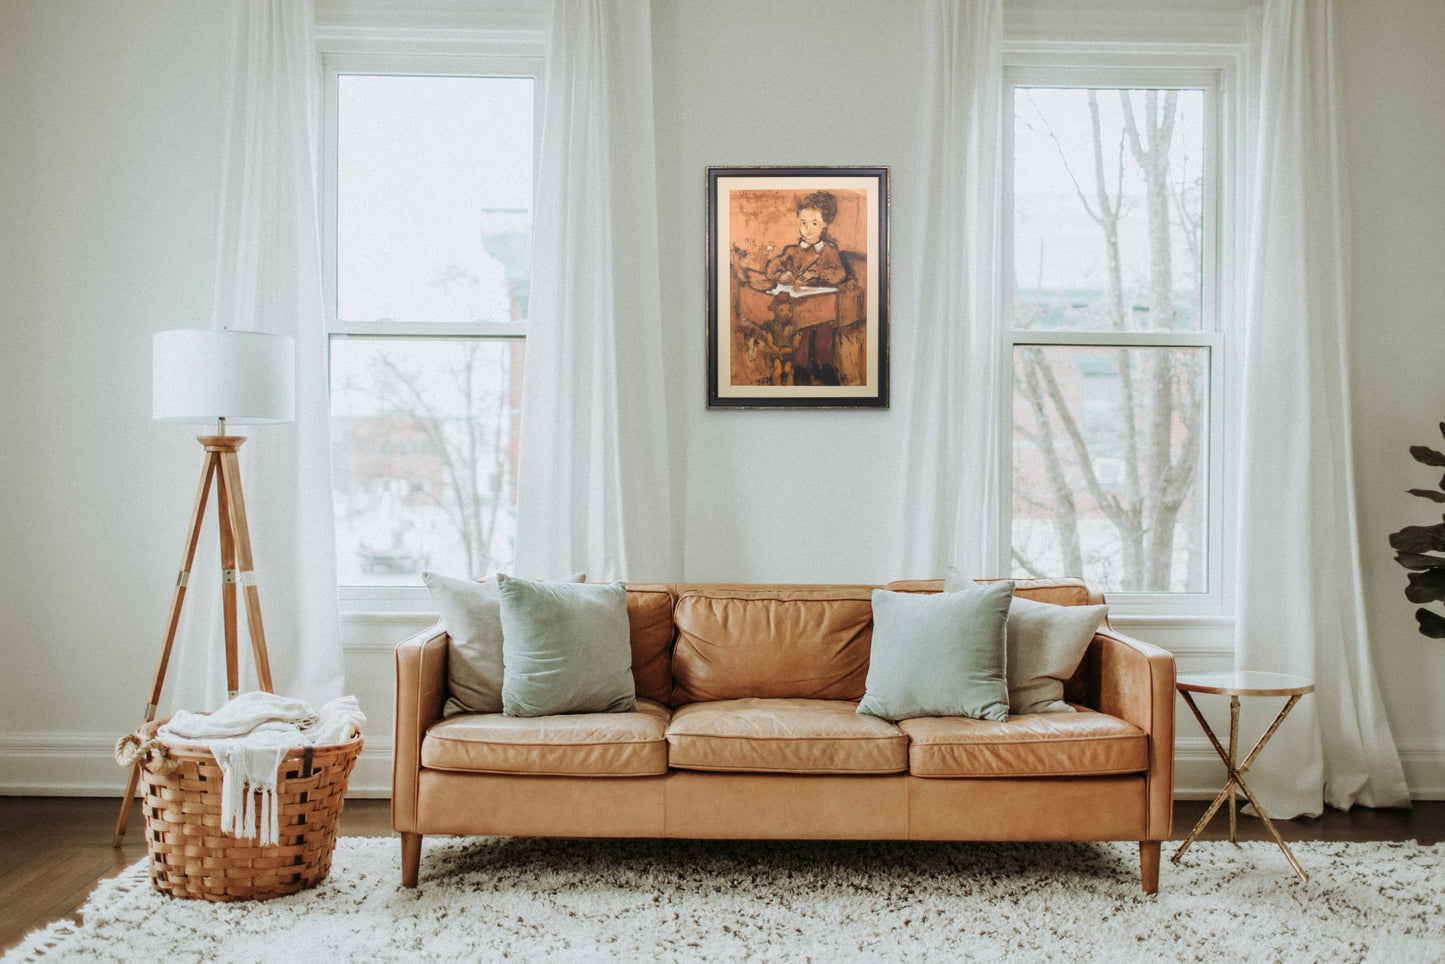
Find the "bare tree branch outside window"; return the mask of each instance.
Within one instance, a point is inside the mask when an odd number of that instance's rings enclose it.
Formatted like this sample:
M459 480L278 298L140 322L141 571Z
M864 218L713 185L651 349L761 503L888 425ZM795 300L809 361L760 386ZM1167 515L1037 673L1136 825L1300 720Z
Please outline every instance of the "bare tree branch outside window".
M1203 99L1201 91L1019 88L1015 98L1014 185L1014 356L1013 561L1015 575L1081 575L1107 590L1203 592L1205 563L1203 450L1208 432L1208 349L1130 343L1128 337L1114 337L1111 344L1053 343L1030 334L1069 331L1124 334L1197 330L1201 324L1203 184Z
M334 316L329 322L333 487L339 583L343 586L421 586L420 572L427 567L452 576L481 577L513 566L523 355L529 292L535 76L488 70L490 63L421 58L416 70L336 71L328 82L336 125L327 172L334 198L332 243Z

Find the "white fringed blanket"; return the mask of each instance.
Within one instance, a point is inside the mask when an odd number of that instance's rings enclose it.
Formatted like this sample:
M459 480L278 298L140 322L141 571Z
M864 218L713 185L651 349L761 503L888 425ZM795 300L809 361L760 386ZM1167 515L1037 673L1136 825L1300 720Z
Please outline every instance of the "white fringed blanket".
M248 840L258 837L261 846L278 843L279 825L276 802L278 771L287 752L296 747L345 743L360 735L366 720L354 695L329 701L319 712L303 701L263 692L241 693L216 711L210 714L179 711L157 731L157 739L164 744L202 746L213 754L222 773L221 831Z

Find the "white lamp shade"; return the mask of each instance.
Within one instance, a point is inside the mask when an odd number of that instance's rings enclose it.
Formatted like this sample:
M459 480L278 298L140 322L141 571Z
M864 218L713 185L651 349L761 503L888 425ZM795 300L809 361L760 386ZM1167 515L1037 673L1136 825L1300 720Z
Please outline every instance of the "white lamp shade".
M153 418L159 421L209 423L222 418L238 424L286 423L295 420L295 341L289 336L250 331L205 329L160 331L153 336Z

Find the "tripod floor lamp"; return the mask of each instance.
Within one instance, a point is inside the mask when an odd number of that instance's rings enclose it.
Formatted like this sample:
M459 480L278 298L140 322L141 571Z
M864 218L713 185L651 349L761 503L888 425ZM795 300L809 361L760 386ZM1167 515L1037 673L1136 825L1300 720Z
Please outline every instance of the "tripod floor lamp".
M153 336L153 418L158 421L217 424L217 434L197 436L205 453L186 538L183 562L174 586L165 635L145 712L145 723L155 720L211 488L215 487L220 540L225 659L228 697L236 696L239 677L237 592L241 589L259 688L270 693L273 689L240 476L238 452L246 437L227 434L227 420L234 424L284 423L294 420L295 343L289 336L224 329L190 329L159 332ZM115 845L121 844L139 777L139 763L132 766L115 833Z

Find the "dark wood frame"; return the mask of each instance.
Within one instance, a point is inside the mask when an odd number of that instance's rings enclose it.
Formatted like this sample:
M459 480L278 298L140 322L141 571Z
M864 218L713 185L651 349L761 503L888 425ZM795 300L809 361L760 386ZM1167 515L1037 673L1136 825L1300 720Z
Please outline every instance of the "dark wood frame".
M889 292L889 170L885 167L823 167L708 167L707 172L707 332L708 408L758 409L888 408L889 400L888 296ZM854 321L843 326L844 312L838 308L846 289L822 297L832 297L834 344L845 327L853 329L853 346L861 345L860 385L731 382L735 325L761 328L739 307L746 299L755 305L771 293L757 293L743 281L745 272L763 283L761 268L769 255L797 239L796 231L784 242L789 225L774 215L772 223L756 222L773 241L773 250L750 250L761 245L761 239L732 238L734 211L730 204L732 191L777 193L780 208L796 205L807 193L817 190L837 191L848 196L850 237L863 236L862 251L848 250L850 314ZM801 376L794 371L774 374L781 381L811 378L807 371ZM864 276L854 281L855 258L862 268ZM735 319L735 308L743 320Z

